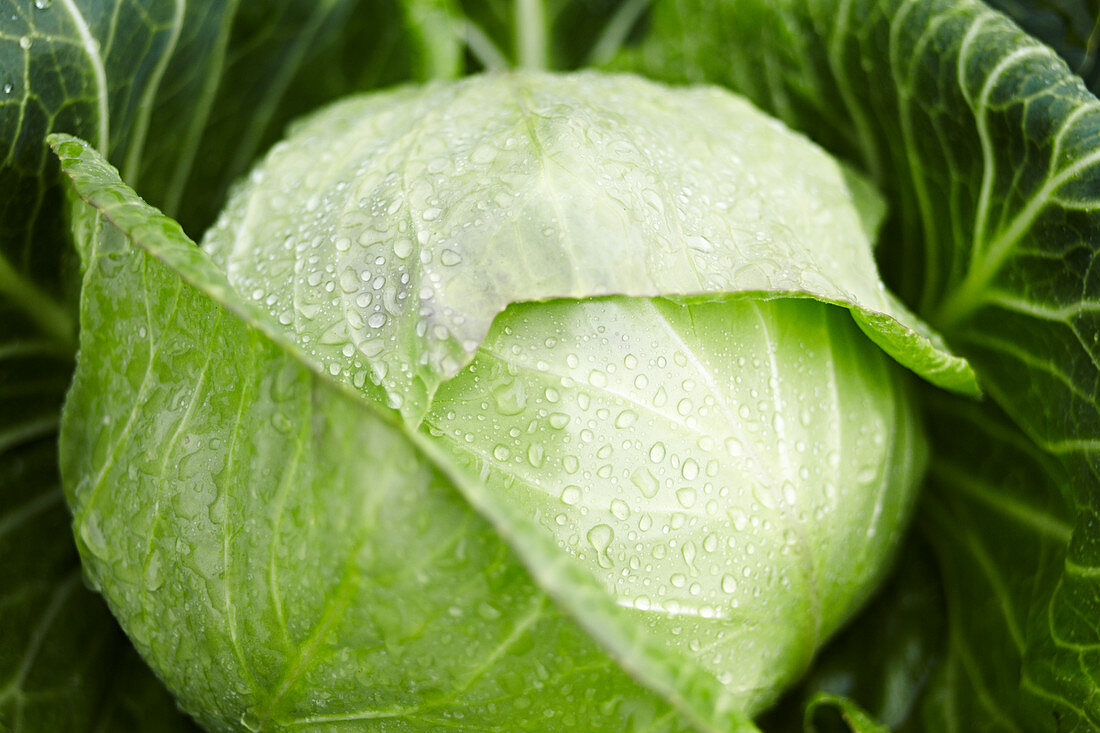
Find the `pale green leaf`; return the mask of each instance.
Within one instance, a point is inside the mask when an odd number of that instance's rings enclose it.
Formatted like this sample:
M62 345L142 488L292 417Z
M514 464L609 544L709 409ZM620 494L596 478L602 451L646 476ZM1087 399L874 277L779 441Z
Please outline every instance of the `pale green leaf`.
M818 149L736 98L712 89L667 90L628 76L508 74L349 99L304 121L252 174L203 241L240 293L261 304L322 367L357 388L377 384L412 423L418 422L439 384L469 362L497 314L510 303L562 297L747 294L810 297L848 307L869 336L894 357L934 383L972 393L977 389L970 369L887 293L877 274L865 228L865 206L856 207L842 168Z

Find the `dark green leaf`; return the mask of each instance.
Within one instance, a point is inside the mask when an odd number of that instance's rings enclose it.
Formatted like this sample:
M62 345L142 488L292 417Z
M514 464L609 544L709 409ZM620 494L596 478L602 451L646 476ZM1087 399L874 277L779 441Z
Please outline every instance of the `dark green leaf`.
M159 105L153 121L155 129L170 132L177 116L193 121L183 141L169 133L149 140L148 169L138 178L122 174L144 197L178 219L196 239L222 207L230 184L245 174L257 155L282 137L290 120L342 96L418 78L440 75L453 76L461 70L458 24L447 0L281 0L270 3L242 3L230 28L223 28L216 40L225 47L213 62L218 66L195 76L210 87L203 90L205 108L189 95L168 95ZM190 62L184 55L172 63L186 69ZM180 160L180 148L191 154Z
M830 711L841 719L846 729L852 733L888 733L889 729L878 723L854 702L845 697L829 693L821 692L812 697L806 708L804 729L809 733L817 733L819 720L826 711Z
M1010 16L1026 31L1054 48L1074 71L1085 79L1087 85L1094 93L1100 88L1100 67L1097 63L1097 53L1100 48L1100 6L1095 0L988 0L989 4Z
M1084 615L1074 615L1070 601L1088 600L1090 579L1067 553L1075 529L1074 468L1040 450L1003 415L991 408L978 412L947 398L929 397L930 419L938 428L932 474L933 489L920 514L923 533L937 549L945 581L949 640L945 658L921 710L927 730L964 730L981 723L1000 730L1086 730L1095 723L1095 690L1089 676L1096 664L1089 647L1098 615L1086 607ZM1097 537L1096 530L1087 528L1075 537Z
M1100 226L1100 106L1056 56L990 9L970 1L730 2L717 14L708 4L686 0L659 5L651 38L635 56L634 64L666 78L711 80L734 86L868 171L888 192L894 210L883 251L893 283L973 362L983 385L1027 438L1001 461L981 459L993 448L980 432L953 471L954 483L981 487L1007 505L1029 508L1035 501L1027 492L1042 490L1040 508L1062 503L1056 534L1024 563L1018 556L1025 544L1017 532L992 532L989 512L948 516L941 507L937 544L951 608L950 652L968 674L944 674L934 699L972 700L974 705L943 707L942 723L969 729L1000 709L1002 720L1067 729L1100 724L1098 612L1100 549L1095 540L1100 509L1100 330L1097 322L1096 232ZM950 427L933 414L930 428L950 442L1000 418L993 407L959 401L953 412L969 418ZM987 619L985 601L973 589L1007 587L992 623L972 624L965 619ZM942 479L929 507L956 496ZM994 655L994 645L1009 641L1016 654L1006 660ZM980 537L984 554L976 559L966 549ZM1012 480L1013 471L1034 474L1035 481ZM971 688L968 678L1000 680Z

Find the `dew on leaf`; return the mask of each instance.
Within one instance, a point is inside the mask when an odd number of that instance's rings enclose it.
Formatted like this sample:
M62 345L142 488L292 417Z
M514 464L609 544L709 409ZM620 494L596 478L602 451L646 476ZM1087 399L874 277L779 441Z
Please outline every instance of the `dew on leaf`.
M563 503L570 505L574 505L578 503L582 496L582 491L580 487L575 485L569 485L564 488L560 496Z
M628 409L619 413L614 423L615 427L621 429L629 427L635 423L637 419L637 413Z
M659 488L659 482L649 469L645 468L637 468L632 473L630 477L631 482L635 485L646 499L651 499L656 496Z
M696 503L697 497L697 493L695 489L691 487L685 487L676 491L677 502L684 508L687 509L693 508Z
M589 543L597 552L597 561L601 568L609 568L613 567L613 562L608 554L608 550L613 539L614 533L611 527L605 524L597 524L586 533L586 537Z

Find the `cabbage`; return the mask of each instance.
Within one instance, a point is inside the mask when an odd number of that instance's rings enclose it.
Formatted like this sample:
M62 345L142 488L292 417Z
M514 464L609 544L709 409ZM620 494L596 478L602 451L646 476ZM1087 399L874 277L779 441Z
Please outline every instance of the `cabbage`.
M368 0L196 3L185 0L19 0L0 12L0 364L0 729L16 731L469 729L476 730L1027 730L1099 728L1097 478L1097 110L1091 42L1095 13L1081 3L1002 3L1056 53L977 0L601 0Z
M299 124L240 185L198 252L136 198L88 147L72 138L55 142L66 165L97 166L108 187L86 194L123 208L106 213L138 246L102 241L89 245L85 308L114 314L85 335L61 433L63 469L86 571L141 652L193 716L211 728L287 728L324 721L468 719L478 726L535 725L743 726L806 669L819 645L864 601L894 554L925 465L926 451L902 362L932 381L967 389L971 373L888 294L875 273L869 233L878 203L861 183L815 146L726 92L712 88L671 89L629 76L512 73L391 91L343 101Z

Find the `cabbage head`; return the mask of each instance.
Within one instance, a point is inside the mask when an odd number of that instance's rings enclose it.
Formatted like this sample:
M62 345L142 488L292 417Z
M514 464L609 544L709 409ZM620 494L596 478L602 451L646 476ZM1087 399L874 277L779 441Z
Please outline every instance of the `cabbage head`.
M92 149L71 137L52 138L76 191L72 209L85 263L80 359L62 424L62 469L85 570L146 659L197 721L215 730L745 730L810 664L819 647L857 610L890 565L925 466L926 449L914 402L916 381L974 394L974 374L881 284L871 251L883 205L868 184L802 137L725 90L669 87L624 74L508 72L388 90L341 101L299 122L238 187L198 250L174 223L138 199Z

